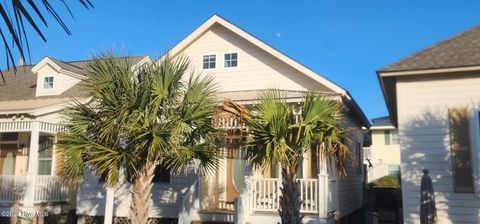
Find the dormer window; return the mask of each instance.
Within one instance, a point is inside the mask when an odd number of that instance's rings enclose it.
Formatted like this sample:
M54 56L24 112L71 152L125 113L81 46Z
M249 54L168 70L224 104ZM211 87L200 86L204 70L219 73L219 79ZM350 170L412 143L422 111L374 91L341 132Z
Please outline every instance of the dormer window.
M212 54L208 55L204 55L203 58L203 69L215 69L216 67L216 56L215 54Z
M54 84L54 77L52 76L47 76L49 77L44 77L43 88L46 89L52 89Z

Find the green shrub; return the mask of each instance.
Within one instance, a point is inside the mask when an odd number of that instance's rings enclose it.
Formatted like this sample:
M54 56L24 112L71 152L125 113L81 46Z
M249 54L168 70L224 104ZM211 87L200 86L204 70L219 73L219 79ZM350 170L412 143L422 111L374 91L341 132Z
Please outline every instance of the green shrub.
M369 183L369 187L391 187L400 188L401 186L400 176L398 175L386 175L388 176L384 176L376 180Z

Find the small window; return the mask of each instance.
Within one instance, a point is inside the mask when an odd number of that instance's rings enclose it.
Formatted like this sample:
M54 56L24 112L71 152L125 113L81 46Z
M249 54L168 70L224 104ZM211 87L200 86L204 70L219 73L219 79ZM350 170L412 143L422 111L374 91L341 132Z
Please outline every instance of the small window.
M400 174L400 166L398 165L388 165L388 175L394 175L399 176Z
M40 175L51 175L52 169L52 159L53 153L54 137L52 136L40 136L39 140L39 144L38 173Z
M391 131L388 130L384 131L384 133L385 145L389 145L391 144L390 133L390 132Z
M52 76L48 76L50 77L44 77L44 81L43 86L44 89L49 89L53 88L54 82L54 77Z
M156 169L155 167L153 182L156 183L170 183L170 170L167 168L161 165L157 165Z
M225 68L236 67L238 66L238 54L236 53L228 53L224 55L224 66Z
M204 55L203 58L203 69L212 69L216 68L216 55L212 54L213 55Z

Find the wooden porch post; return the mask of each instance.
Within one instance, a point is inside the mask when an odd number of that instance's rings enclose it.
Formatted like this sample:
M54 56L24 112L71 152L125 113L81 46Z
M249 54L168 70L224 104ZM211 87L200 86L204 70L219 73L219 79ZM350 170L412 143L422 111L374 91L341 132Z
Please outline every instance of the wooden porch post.
M31 132L30 143L28 163L27 184L25 196L25 206L29 207L33 207L35 199L34 200L35 194L35 181L38 170L39 147L39 135L40 123L37 121L32 121L31 126Z
M106 190L106 200L104 218L104 224L112 224L113 217L114 203L114 198L115 188L111 187L107 187Z

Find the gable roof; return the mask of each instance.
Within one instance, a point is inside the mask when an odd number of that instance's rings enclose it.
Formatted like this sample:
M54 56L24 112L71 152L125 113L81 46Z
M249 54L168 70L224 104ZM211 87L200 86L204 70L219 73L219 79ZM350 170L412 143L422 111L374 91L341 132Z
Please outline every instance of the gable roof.
M271 46L239 27L216 14L215 14L171 49L167 53L173 57L177 55L211 28L215 25L218 24L230 31L250 42L255 46L263 50L279 60L297 70L301 73L325 86L334 92L339 94L350 101L352 107L357 113L364 126L371 126L365 115L358 105L348 92L340 86L332 81L322 76L304 65L293 59Z
M480 66L480 25L477 26L458 34L450 38L418 52L396 62L379 70L379 72L391 72L406 71L430 69L453 68L457 67Z
M44 99L84 97L85 93L82 91L81 82L75 85L69 89L58 95L40 96L36 96L37 75L31 70L37 65L26 65L22 66L17 66L17 70L16 72L12 69L1 71L4 75L5 82L0 81L0 104L7 103L11 104L11 102L4 102L7 101L16 101L23 100ZM47 60L62 69L78 75L84 75L88 64L92 60L73 61L67 62L56 59L52 57L46 57L40 62ZM134 65L147 57L148 56L135 56L127 58L131 61L132 65Z

